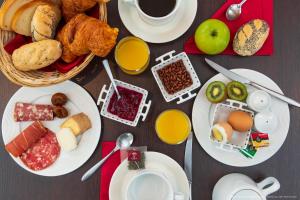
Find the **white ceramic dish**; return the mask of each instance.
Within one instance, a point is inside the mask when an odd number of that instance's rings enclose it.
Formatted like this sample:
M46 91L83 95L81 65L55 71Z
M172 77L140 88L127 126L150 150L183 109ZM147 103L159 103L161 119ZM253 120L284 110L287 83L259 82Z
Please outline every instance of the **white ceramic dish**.
M151 100L149 100L147 104L146 102L148 94L148 91L139 87L129 84L118 80L114 80L117 86L121 86L126 88L137 92L142 94L143 96L136 116L134 120L135 121L126 120L119 117L110 113L107 111L110 100L114 92L114 87L113 89L112 83L108 89L106 89L106 85L103 86L98 98L97 105L103 104L101 110L101 115L108 118L119 122L130 126L137 126L137 125L139 121L140 117L142 117L142 121L145 121L146 118L148 113L151 106Z
M156 57L156 62L158 62L158 64L151 68L152 73L155 79L166 102L169 102L178 99L177 104L180 104L189 100L193 98L198 94L194 93L193 92L193 91L201 86L200 80L199 79L188 57L185 52L180 53L174 56L175 52L174 50L173 50L157 58ZM179 61L177 60L182 60L187 70L191 76L193 83L192 85L184 89L173 94L172 95L167 92L158 74L158 70L159 70L174 62Z
M144 21L140 16L135 6L129 4L123 0L118 0L118 8L121 19L126 28L134 35L141 38L147 42L154 43L164 43L172 41L183 35L189 28L192 24L195 18L197 12L198 0L186 0L182 1L180 6L173 20L170 21L159 26L154 26L151 24Z
M220 149L216 148L215 144L210 140L208 136L210 133L210 125L211 119L215 105L211 104L207 99L205 95L205 91L210 82L216 81L220 81L229 82L230 80L226 78L222 75L218 74L206 82L204 86L202 87L195 100L193 108L192 117L193 126L196 137L199 143L206 152L212 157L218 161L225 164L233 166L242 167L252 166L263 162L267 160L275 154L280 148L284 142L287 136L289 128L290 120L290 114L289 109L287 104L279 100L272 98L272 105L270 109L278 116L278 127L276 131L270 135L270 146L266 148L262 148L258 151L253 159L249 159L245 157L239 152L226 152ZM245 69L234 69L233 71L263 85L264 85L280 93L282 93L281 89L279 88L277 84L265 75L253 70ZM254 88L249 88L250 90Z
M65 82L55 85L47 87L34 88L22 87L12 96L5 109L2 121L2 135L4 144L8 143L25 128L33 122L15 122L13 116L13 112L15 104L17 101L24 102L46 104L51 104L51 96L57 92L62 92L66 94L69 100L65 107L69 110L69 116L82 112L88 115L92 123L92 128L84 133L81 138L77 148L70 152L65 152L61 150L61 154L55 162L54 164L43 170L38 171L34 171L26 167L20 159L11 156L16 163L28 171L35 174L45 176L57 176L69 173L75 170L81 166L90 158L97 146L101 135L101 121L98 109L94 101L88 93L80 86L70 81L65 81ZM60 124L66 119L60 119L56 118L52 121L41 122L47 127L57 134Z
M254 112L250 110L247 109L247 104L240 102L231 100L227 100L227 101L217 104L214 113L213 119L211 125L211 131L213 125L219 122L226 121L228 117L229 114L234 111L242 111L250 114L253 120L254 116ZM226 150L231 151L239 149L245 149L247 146L249 141L251 130L245 131L247 132L241 132L243 133L234 130L232 135L232 139L226 143L225 144L214 139L211 133L209 138L214 142L217 143L219 148Z
M172 185L175 191L179 191L183 193L186 198L183 199L188 200L189 189L189 185L188 180L185 173L179 164L171 158L163 154L156 152L146 152L146 168L150 170L154 170L162 173L168 178ZM128 163L125 159L119 166L114 173L111 180L109 190L109 200L125 200L126 189L130 180L140 171L130 170L129 171L127 167Z

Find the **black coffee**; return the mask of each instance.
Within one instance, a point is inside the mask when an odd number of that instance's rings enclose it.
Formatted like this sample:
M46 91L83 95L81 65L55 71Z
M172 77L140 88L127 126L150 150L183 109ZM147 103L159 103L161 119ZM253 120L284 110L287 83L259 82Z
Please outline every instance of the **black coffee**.
M154 17L162 17L167 15L172 12L175 7L176 3L176 0L139 0L139 5L143 12L144 12L148 15Z

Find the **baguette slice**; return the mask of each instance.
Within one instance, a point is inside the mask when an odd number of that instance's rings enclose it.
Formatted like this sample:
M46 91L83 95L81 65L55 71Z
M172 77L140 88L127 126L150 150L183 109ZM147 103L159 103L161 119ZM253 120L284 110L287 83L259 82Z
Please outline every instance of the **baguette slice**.
M23 5L23 6L18 9L13 17L11 27L16 33L27 36L31 36L31 22L36 9L37 9L38 6L47 4L47 2L42 0L35 0L33 1L28 3Z
M1 29L5 30L12 31L11 27L11 23L14 15L15 15L16 11L25 4L32 1L33 0L5 0L0 10L0 25Z

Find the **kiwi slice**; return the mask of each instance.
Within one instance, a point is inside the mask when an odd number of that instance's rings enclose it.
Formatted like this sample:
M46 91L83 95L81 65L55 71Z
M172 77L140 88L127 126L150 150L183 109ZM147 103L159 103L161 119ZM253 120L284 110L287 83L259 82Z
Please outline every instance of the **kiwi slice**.
M209 101L213 103L218 103L224 101L227 97L226 86L223 82L219 81L215 81L211 83L210 83L207 88L206 91L206 96Z
M231 99L239 101L245 101L248 95L247 89L245 85L244 84L237 81L232 81L227 84L227 87L228 97Z

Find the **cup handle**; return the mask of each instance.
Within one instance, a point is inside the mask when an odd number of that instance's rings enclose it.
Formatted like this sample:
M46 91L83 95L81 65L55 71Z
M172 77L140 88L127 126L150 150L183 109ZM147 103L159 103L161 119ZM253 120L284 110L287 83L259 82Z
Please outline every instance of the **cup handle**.
M174 200L184 200L185 198L184 194L180 192L175 192L174 195Z
M269 177L265 179L259 183L257 183L257 185L261 190L264 195L267 196L275 192L280 189L280 184L278 180L276 178L272 177ZM267 186L269 187L266 187Z

